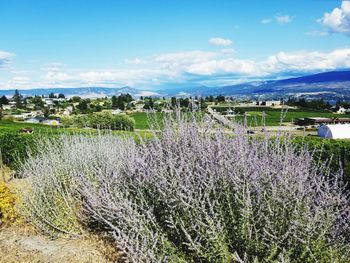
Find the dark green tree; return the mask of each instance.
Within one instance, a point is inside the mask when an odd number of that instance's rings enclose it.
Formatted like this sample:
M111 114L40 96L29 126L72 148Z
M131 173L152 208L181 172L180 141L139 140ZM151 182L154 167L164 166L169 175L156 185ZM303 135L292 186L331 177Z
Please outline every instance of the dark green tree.
M23 107L22 106L22 101L23 97L16 88L14 95L13 98L12 98L15 103L16 103L16 107L19 108Z
M152 98L151 97L149 98L145 98L145 103L143 108L146 109L154 109L154 102Z
M77 107L82 113L86 113L88 109L88 102L85 100L81 100L79 104L78 103Z
M112 104L112 108L114 109L117 109L118 100L116 96L114 96L116 95L112 96L111 100Z
M40 96L34 96L36 97L32 98L31 102L37 107L43 108L44 106L44 102Z
M176 97L171 97L171 107L174 108L177 106L177 101Z
M116 108L121 110L125 110L125 104L123 98L124 97L118 96L117 101Z
M6 105L10 102L9 101L6 96L3 95L0 99L0 105Z

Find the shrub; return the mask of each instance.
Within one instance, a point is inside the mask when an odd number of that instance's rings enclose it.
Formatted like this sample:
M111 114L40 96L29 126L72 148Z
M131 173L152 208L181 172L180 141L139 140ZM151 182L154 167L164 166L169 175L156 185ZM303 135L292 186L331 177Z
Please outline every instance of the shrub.
M133 119L124 114L113 115L111 112L98 112L91 115L90 116L90 125L94 128L104 129L121 130L126 130L131 131L134 129L135 123Z
M2 162L7 165L14 169L18 168L20 163L22 163L27 157L28 159L29 152L34 152L35 148L34 137L30 135L11 133L6 133L1 135L0 136L0 147Z
M19 216L17 210L15 206L16 204L17 198L16 196L4 182L0 182L0 226L10 224L16 221L16 220Z
M121 130L125 130L130 131L134 130L135 122L133 119L124 114L113 115L111 112L96 112L98 113L79 115L74 115L71 117L66 117L62 119L63 124L69 126L73 126L81 128L87 127L94 128L102 129Z
M130 139L106 135L95 137L63 137L55 144L47 144L41 150L41 155L28 161L23 168L23 175L28 177L32 190L25 193L26 203L36 224L43 228L80 235L81 231L77 220L91 231L100 231L109 235L131 262L332 262L343 262L350 256L348 243L349 225L349 212L348 195L339 177L335 175L330 179L329 169L323 165L315 166L311 154L303 147L297 151L289 138L282 137L258 139L246 136L246 131L240 126L235 127L236 136L226 136L223 130L214 128L209 121L198 123L194 119L184 120L178 116L176 120L166 122L162 131L151 139L137 143ZM73 219L56 221L56 214Z

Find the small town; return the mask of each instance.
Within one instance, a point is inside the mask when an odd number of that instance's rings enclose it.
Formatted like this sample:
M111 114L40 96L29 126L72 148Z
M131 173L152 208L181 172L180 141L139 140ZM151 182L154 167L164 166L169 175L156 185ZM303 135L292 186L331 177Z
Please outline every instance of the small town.
M172 98L144 97L133 98L130 94L121 94L110 97L98 98L82 98L78 96L67 97L63 94L56 94L52 93L47 96L33 96L24 97L16 90L13 96L9 98L5 96L0 97L1 117L3 121L12 121L14 125L19 124L25 124L29 126L20 128L18 132L25 132L30 133L34 131L30 124L40 124L55 127L68 127L89 128L88 121L84 124L80 119L98 113L104 113L111 116L120 115L130 117L136 121L132 129L148 129L142 124L146 123L149 115L162 115L173 112L178 108L185 111L212 115L220 124L229 129L235 121L243 123L249 128L248 132L252 134L263 132L273 132L280 131L291 132L295 134L306 132L310 135L317 135L321 137L333 138L330 131L328 136L321 132L317 133L318 128L324 125L341 130L341 135L337 132L336 138L345 139L350 137L349 125L350 121L350 104L339 102L335 105L331 105L321 100L317 101L307 101L303 99L295 99L268 101L240 100L225 96L189 97ZM113 128L112 122L109 127Z

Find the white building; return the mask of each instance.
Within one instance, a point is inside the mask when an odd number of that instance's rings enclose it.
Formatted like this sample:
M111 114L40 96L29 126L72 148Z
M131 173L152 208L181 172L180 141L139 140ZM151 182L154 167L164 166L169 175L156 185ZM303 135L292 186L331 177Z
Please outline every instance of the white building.
M113 116L114 115L117 115L123 112L123 111L119 109L116 109L112 111Z
M346 114L347 112L347 110L345 108L341 107L340 107L338 111L335 113L340 114Z
M323 138L340 139L350 139L350 124L335 124L331 125L323 125L318 128L318 136Z
M12 110L16 109L16 105L12 105L8 104L9 105L2 105L3 110Z

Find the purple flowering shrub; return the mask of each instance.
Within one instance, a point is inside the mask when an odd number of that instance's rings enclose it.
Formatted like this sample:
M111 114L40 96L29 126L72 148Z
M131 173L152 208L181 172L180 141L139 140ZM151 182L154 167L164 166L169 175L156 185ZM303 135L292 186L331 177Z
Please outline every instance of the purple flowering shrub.
M349 209L348 194L339 176L330 174L326 166L315 166L311 154L306 148L296 151L288 136L264 137L248 137L243 127L236 125L234 135L228 135L209 120L200 123L193 119L178 116L165 122L162 130L149 139L136 142L132 139L106 135L94 136L65 136L54 142L43 144L41 155L32 158L23 166L23 174L31 182L31 189L24 195L31 219L42 229L50 233L64 232L73 235L81 235L85 230L102 232L112 238L130 262L339 262L345 262L349 256Z

